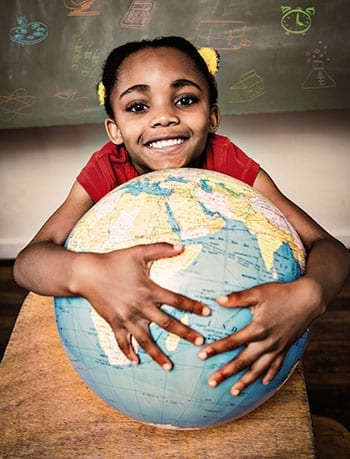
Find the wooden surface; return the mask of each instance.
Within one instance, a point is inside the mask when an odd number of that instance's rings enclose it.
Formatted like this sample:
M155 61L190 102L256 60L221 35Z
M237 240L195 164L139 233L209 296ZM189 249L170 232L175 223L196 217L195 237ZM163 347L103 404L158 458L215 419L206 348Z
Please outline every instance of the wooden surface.
M142 424L125 417L107 405L91 392L76 374L63 351L57 333L53 314L52 299L30 293L24 302L0 368L0 458L117 458L135 459L147 457L160 458L309 458L315 457L311 422L302 369L300 364L284 387L271 399L262 406L246 416L223 426L203 430L181 431L161 429Z

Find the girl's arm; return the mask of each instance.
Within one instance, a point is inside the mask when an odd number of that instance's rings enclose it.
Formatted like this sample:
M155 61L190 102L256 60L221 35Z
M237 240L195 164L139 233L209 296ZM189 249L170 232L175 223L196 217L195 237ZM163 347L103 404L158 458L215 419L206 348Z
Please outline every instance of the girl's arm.
M327 305L339 292L343 286L349 273L349 256L345 247L327 232L307 214L281 193L275 184L266 172L261 169L253 186L277 206L296 230L302 240L308 255L307 260L306 274L305 277L316 284L315 287L320 289L320 299L318 307L315 312L319 317L325 310Z
M205 347L198 355L202 359L245 345L245 349L241 351L237 357L214 373L209 379L209 384L213 387L229 377L247 368L246 372L231 388L232 395L237 395L249 385L259 378L266 384L276 375L282 364L285 355L289 347L307 328L311 322L325 312L327 304L339 293L349 274L349 257L346 248L323 229L310 217L281 193L265 171L260 170L253 186L280 209L299 234L307 251L306 272L300 279L289 283L270 283L218 298L218 303L225 307L250 307L253 317L252 323L238 332Z
M64 202L46 222L28 245L18 254L14 266L14 276L17 283L27 289L43 295L64 296L74 296L74 288L77 271L76 263L79 258L79 254L65 250L63 245L74 225L79 219L94 203L78 182L75 182L68 196Z
M102 254L87 252L75 252L64 249L63 245L73 226L84 213L94 204L80 184L75 183L66 200L48 220L29 244L19 253L14 266L14 276L19 285L43 295L64 296L81 296L87 299L101 316L108 322L113 330L120 348L131 361L138 362L138 358L131 344L131 335L135 338L143 349L160 365L168 371L171 367L171 361L156 345L152 339L149 330L149 325L151 321L165 329L197 345L203 344L203 336L170 316L161 310L159 305L166 304L205 316L210 313L208 307L199 302L165 289L152 282L149 276L150 264L154 259L175 256L181 253L184 248L165 243L142 245Z

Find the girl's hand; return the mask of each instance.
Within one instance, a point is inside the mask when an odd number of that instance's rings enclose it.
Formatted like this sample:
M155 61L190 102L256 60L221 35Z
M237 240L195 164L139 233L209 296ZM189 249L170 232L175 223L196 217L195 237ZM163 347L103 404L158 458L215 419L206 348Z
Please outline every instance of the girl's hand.
M80 288L76 288L78 294L86 298L100 315L110 324L120 348L129 360L137 364L139 360L131 343L132 335L141 347L161 366L166 370L172 369L172 363L153 341L149 331L149 326L152 321L162 328L198 346L203 344L204 340L201 335L164 312L159 308L163 303L184 310L205 316L210 314L210 309L201 303L161 287L153 282L149 276L152 261L156 259L175 256L183 251L183 246L173 246L167 243L155 243L157 244L142 245L103 254L87 253L81 254L81 262L79 262L79 282Z
M205 359L214 355L234 349L243 345L247 345L235 358L222 367L211 376L208 382L211 387L215 387L229 377L243 370L247 370L244 374L231 388L232 395L238 395L249 385L262 376L262 384L268 384L277 373L289 348L305 331L311 322L319 315L318 311L322 311L320 288L305 276L291 283L269 283L240 292L217 298L218 303L225 307L250 307L253 318L249 325L234 334L208 345L200 351L199 358Z

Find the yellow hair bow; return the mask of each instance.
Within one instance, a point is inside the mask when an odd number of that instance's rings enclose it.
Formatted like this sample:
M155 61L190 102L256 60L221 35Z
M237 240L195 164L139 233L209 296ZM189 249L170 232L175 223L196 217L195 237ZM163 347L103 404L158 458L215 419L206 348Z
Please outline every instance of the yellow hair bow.
M199 48L198 51L201 56L207 65L209 72L212 76L215 76L219 69L220 63L220 57L218 53L215 49L206 47L202 47L204 48Z
M102 81L101 80L98 84L97 88L97 92L98 100L100 105L104 105L105 101L106 94L106 90L104 85Z

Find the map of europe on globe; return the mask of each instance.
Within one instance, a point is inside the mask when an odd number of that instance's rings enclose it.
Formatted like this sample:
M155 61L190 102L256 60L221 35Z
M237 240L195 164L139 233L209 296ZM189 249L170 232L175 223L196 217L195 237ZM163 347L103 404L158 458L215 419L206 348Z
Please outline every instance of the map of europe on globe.
M73 251L89 251L102 253L139 244L158 242L182 243L185 248L183 253L175 257L153 261L150 277L160 285L207 304L213 310L209 317L200 316L162 304L165 311L202 334L209 343L233 333L245 327L252 319L249 308L222 308L215 302L217 296L239 291L271 281L286 282L296 279L302 275L305 263L305 252L298 235L278 209L248 185L220 173L197 169L181 168L154 172L143 175L114 189L90 209L74 227L66 242L66 247ZM272 396L288 378L302 355L307 342L307 333L300 337L290 348L276 377L266 387L259 379L235 398L230 393L231 386L243 373L233 376L214 388L208 387L208 379L211 374L238 354L243 347L201 361L198 357L199 348L153 324L149 325L152 337L175 365L170 372L164 371L133 341L141 362L136 366L130 363L119 349L109 324L97 314L86 299L78 297L55 297L56 321L61 340L71 362L85 383L108 404L133 419L163 427L186 428L202 428L221 424L238 418L253 410Z

